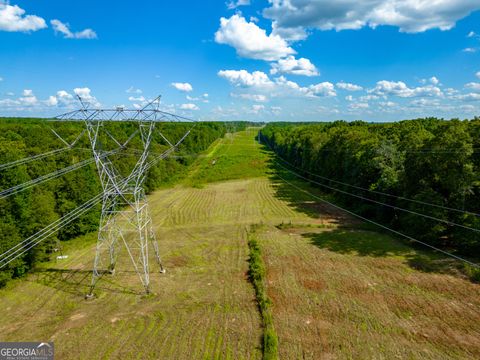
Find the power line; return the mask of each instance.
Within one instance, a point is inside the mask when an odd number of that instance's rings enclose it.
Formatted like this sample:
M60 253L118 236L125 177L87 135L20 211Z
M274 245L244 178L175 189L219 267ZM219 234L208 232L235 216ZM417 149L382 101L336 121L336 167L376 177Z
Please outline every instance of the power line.
M103 192L94 197L62 217L56 220L39 231L11 248L2 254L0 256L0 269L4 267L39 244L51 235L60 229L85 213L91 208L101 201L103 197ZM153 166L160 160L168 156L171 152L175 150L175 147L169 149L159 156L149 162L147 170ZM124 186L128 183L128 179L126 179L120 183L120 187ZM112 186L109 190L113 190Z
M290 162L283 158L274 151L268 141L265 141L266 139L262 137L262 139L267 145L275 154L278 158L290 166L310 175L319 178L339 184L350 187L360 190L381 195L411 202L429 206L439 208L446 210L451 211L467 214L475 216L480 217L479 213L463 210L458 209L441 205L408 198L407 197L399 196L379 191L369 189L351 184L332 179L330 178L313 173L307 170L301 169L294 165ZM262 136L261 132L258 133Z
M445 149L431 148L403 149L396 147L396 150L401 153L458 153L464 153L468 152L464 150L460 150L457 148L447 148ZM320 152L336 152L340 150L338 149L326 148L322 148L317 151ZM480 147L476 146L471 146L471 154L476 154L480 153ZM351 154L351 151L344 151L346 150L341 148L342 152Z
M65 152L72 149L70 147L66 147L64 148L58 149L43 153L32 156L7 163L1 164L0 166L0 170L4 170L17 166L32 162L36 160L42 159L48 157Z
M95 162L95 158L90 158L74 164L56 171L52 172L31 180L24 183L19 184L7 189L0 191L0 199L2 199L28 189L34 186L52 179L57 178L65 174L86 166ZM119 149L115 149L106 153L101 156L104 158L115 153L119 151Z
M55 130L51 129L51 130L66 146L66 147L54 150L39 154L16 160L8 163L0 164L0 170L5 170L9 168L21 165L58 154L65 152L72 149L82 136L84 134L85 130L84 130L76 137L72 143L69 143L62 138Z
M0 192L0 199L2 199L17 193L25 190L38 184L61 176L67 173L83 167L88 165L94 162L94 159L87 159L75 164L69 166L48 174L39 177L29 181L22 183Z
M79 206L67 214L48 225L47 226L16 245L4 253L0 255L0 268L4 267L9 263L17 258L38 244L46 238L72 221L82 215L93 206L100 202L102 198L102 193L101 193Z
M456 154L466 153L466 151L455 149L449 150L451 149L437 150L430 149L420 150L404 150L398 149L397 151L400 153L406 153L404 154L415 153L427 153L425 154L434 153L458 153ZM340 150L344 153L351 154L354 152L350 151L346 151L345 149L326 149L322 148L317 151L321 153L324 152L337 152ZM480 150L475 150L475 148L472 148L471 154L479 154Z
M301 175L287 168L276 161L277 164L286 170L295 175L303 179L337 192L352 196L357 198L375 203L384 206L392 208L398 210L406 212L419 216L444 223L452 226L456 226L476 232L480 233L480 229L473 228L460 224L447 220L442 219L432 216L425 214L420 213L393 205L388 204L372 199L368 198L355 194L342 190L329 186L308 178Z
M185 139L196 125L196 121L175 145L162 134L159 135L170 147L165 153L150 160L148 158L156 122L177 121L193 121L186 118L159 110L160 102L160 96L149 102L140 110L125 110L122 106L115 109L91 109L78 95L82 108L59 116L55 119L67 121L82 121L85 125L103 190L97 201L103 200L91 285L88 297L92 297L95 285L100 276L99 269L103 267L102 250L105 246L109 247L110 256L108 265L111 270L115 268L117 254L115 250L118 241L122 240L132 261L135 270L148 294L150 281L148 249L151 242L161 272L165 272L160 259L158 244L148 209L148 205L143 185L149 169L176 149ZM103 160L106 154L100 141L102 134L112 139L121 149L125 149L126 144L138 133L141 139L142 149L132 170L126 176L122 176L115 165L109 159ZM9 251L1 264L5 265L14 259L28 251L67 223L86 211L89 205L79 207L79 208L63 218L64 220L54 223L14 249ZM138 128L122 146L104 126L106 121L133 121L138 123ZM114 229L110 222L115 223L118 212L117 207L128 205L122 212L132 212L134 216L129 221L128 225L122 224ZM32 180L38 182L64 173L66 169ZM138 233L132 239L124 234L132 231L131 226ZM18 188L27 188L34 185L26 183ZM7 193L14 193L17 189L7 189ZM114 242L105 243L105 237Z
M456 259L466 263L476 268L480 268L480 265L472 262L463 258L438 248L434 246L397 231L386 226L343 208L320 197L309 192L291 183L277 174L280 179L289 185L327 204L350 214L358 218L368 222L398 235L407 239L421 244L434 250L442 253L448 256Z

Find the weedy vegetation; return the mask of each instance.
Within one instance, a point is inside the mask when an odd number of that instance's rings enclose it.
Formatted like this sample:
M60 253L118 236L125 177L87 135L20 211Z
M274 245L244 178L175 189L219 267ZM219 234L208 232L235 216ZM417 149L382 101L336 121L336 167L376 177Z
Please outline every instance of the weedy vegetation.
M262 319L263 327L263 360L274 360L278 359L278 339L274 327L271 309L272 303L267 294L266 287L266 268L262 256L262 252L259 243L255 237L256 230L259 225L252 225L249 230L248 239L249 251L249 277L254 287L258 305Z

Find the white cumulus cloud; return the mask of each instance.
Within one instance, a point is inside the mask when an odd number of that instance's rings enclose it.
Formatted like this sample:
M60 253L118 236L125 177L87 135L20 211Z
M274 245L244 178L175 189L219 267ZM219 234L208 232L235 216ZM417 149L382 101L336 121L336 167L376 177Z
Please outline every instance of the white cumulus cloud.
M262 111L265 110L265 106L263 105L256 104L252 105L250 113L251 112L255 114L257 114Z
M144 102L146 100L144 96L134 97L135 96L130 96L128 99L129 101L134 102Z
M196 105L192 103L185 103L187 104L182 104L180 107L180 109L185 110L199 110L199 107Z
M54 96L57 102L55 105L63 106L67 106L72 104L75 101L73 96L71 94L64 90L59 90Z
M242 93L238 94L234 93L229 94L233 97L239 98L252 101L259 102L266 102L268 99L266 95L260 94L256 94Z
M336 94L333 83L327 82L323 82L318 84L309 86L309 88L308 88L314 95L328 97L332 97L336 96Z
M379 105L383 107L394 107L398 104L397 103L390 101L387 101L383 102L379 102Z
M308 33L302 26L287 28L278 27L277 22L273 20L272 25L272 35L277 35L284 39L285 40L292 42L303 40L304 40L308 37Z
M24 89L22 93L22 97L19 98L19 100L22 105L29 106L33 106L37 104L38 102L38 100L34 94L32 90L28 89Z
M205 93L200 96L196 97L186 95L186 99L189 101L200 101L205 103L209 103L209 98L208 100L209 94Z
M132 86L126 90L126 93L133 94L142 94L142 90L138 88L136 88Z
M282 76L273 79L269 79L268 75L260 71L255 71L251 73L245 70L222 70L218 72L219 76L226 79L233 85L237 87L253 89L257 93L262 92L272 97L291 96L314 97L332 97L337 95L333 84L329 82L324 82L304 87L301 86L295 82L289 80Z
M78 96L85 102L97 107L101 105L100 104L97 99L93 96L91 94L91 90L87 87L83 87L85 88L76 88L74 89L74 93Z
M190 83L186 83L174 82L175 83L171 83L171 87L172 86L178 90L184 92L191 92L193 89L192 85Z
M260 28L253 22L248 22L242 15L236 14L228 19L223 17L220 20L220 27L215 34L215 41L220 44L224 44L229 45L235 48L239 56L255 59L270 61L275 61L285 57L297 53L287 43L282 37L277 34L271 34L267 35L265 30Z
M260 71L255 71L251 73L245 70L220 70L218 73L219 76L227 80L231 83L236 86L251 87L270 87L274 84L265 73Z
M48 27L44 19L35 15L25 15L25 10L16 5L4 4L0 3L0 31L17 32L26 32L35 31Z
M57 91L56 94L48 96L45 100L39 100L31 89L24 89L21 94L21 96L16 99L6 99L0 100L0 105L11 110L20 111L41 111L47 108L52 108L56 107L60 108L65 107L73 109L78 106L77 100L71 94L64 90ZM89 88L77 88L73 91L82 97L82 100L89 104L96 106L100 106L99 102L92 96ZM8 96L14 96L14 93L7 93Z
M352 103L348 105L349 110L355 111L360 110L368 109L369 108L369 104L367 103L363 103L359 102L361 103Z
M58 103L58 98L57 100L56 96L49 96L49 98L44 102L49 106L56 106Z
M21 105L19 101L18 100L8 99L1 99L0 102L0 106L6 108L10 107L17 106Z
M480 92L480 83L476 82L472 82L465 84L465 88L469 89L476 92Z
M97 37L96 32L88 28L78 32L72 32L70 29L69 24L64 23L57 19L55 19L50 21L55 33L61 33L64 38L75 39L96 39Z
M288 74L300 75L309 76L315 76L319 75L319 72L315 66L309 59L305 58L300 58L297 60L292 54L286 58L278 60L278 62L271 64L271 68L270 73L273 74L281 73Z
M480 100L480 93L469 93L467 94L461 94L452 96L452 100L453 99L464 101L476 101Z
M438 85L440 82L438 78L434 76L430 78L429 81L430 83L434 85Z
M455 26L457 21L467 16L474 11L480 9L480 3L475 0L437 0L433 1L417 0L340 0L336 1L326 0L268 0L271 6L263 11L264 16L276 22L278 28L286 29L305 28L314 28L322 30L332 30L359 29L366 26L374 28L383 25L397 26L401 32L417 33L436 28L442 30L448 30Z
M370 94L362 96L360 96L359 99L361 102L366 102L379 99L379 96Z
M231 1L227 2L227 8L231 10L241 6L246 6L250 5L250 0L237 0L235 1Z
M339 82L336 84L337 88L348 91L359 91L363 90L363 87L360 86L355 84L343 82Z
M440 104L438 99L426 99L422 98L420 99L416 99L411 101L410 104L411 105L415 107L426 107L439 106L439 104Z
M395 81L391 81L381 80L383 81L378 81L374 89L368 90L372 93L378 96L386 96L391 95L400 97L405 98L413 97L430 96L442 96L443 94L440 88L433 85L429 85L421 87L409 88L404 82L400 81L396 82Z
M57 92L57 96L58 98L69 99L73 99L73 96L66 91L64 90L60 90L58 91Z
M421 78L420 83L425 84L429 83L434 85L438 85L440 84L440 80L437 77L433 76L428 79L422 79Z

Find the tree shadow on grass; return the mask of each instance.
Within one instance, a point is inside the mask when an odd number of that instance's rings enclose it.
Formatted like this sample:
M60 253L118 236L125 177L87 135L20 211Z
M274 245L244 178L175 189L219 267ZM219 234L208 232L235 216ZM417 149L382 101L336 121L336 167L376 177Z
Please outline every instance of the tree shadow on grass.
M310 233L306 232L301 235L303 237L319 248L342 254L350 254L359 256L380 257L400 257L404 259L404 263L410 267L421 272L430 273L449 274L466 278L463 264L456 260L433 252L425 251L416 248L415 244L410 244L405 241L394 238L382 232L366 231L361 231L353 229L344 229L340 228L335 230L318 233Z
M302 236L307 239L313 244L318 247L342 254L355 254L361 256L381 257L392 256L409 256L414 250L384 234L375 232L351 229L345 229L341 227L331 231L327 231L319 233L303 233Z
M66 269L48 268L46 269L38 269L32 274L31 281L67 293L77 296L84 296L89 292L92 276L92 270L72 269ZM120 285L120 281L115 281L115 276L110 275L108 272L102 272L95 287L95 291L110 293L116 293L136 295L141 295L142 293Z
M345 227L360 227L366 229L371 229L372 225L364 223L347 213L319 200L308 193L314 194L316 196L330 201L331 196L321 191L319 187L295 176L295 175L289 172L275 160L272 155L267 163L267 175L271 181L275 197L285 202L292 208L299 212L304 214L313 219L327 218L332 225L341 225ZM306 192L301 191L298 188L305 190Z
M289 206L313 219L330 218L330 223L336 226L334 230L318 232L310 232L306 229L301 235L317 247L341 254L354 254L360 256L382 257L399 256L405 258L405 263L412 268L422 272L447 274L466 277L464 265L459 261L435 252L420 248L418 244L392 235L372 224L363 221L314 197L310 193L333 203L337 203L330 195L323 193L319 187L305 180L297 178L272 157L268 163L268 174L275 191L275 197L286 202Z

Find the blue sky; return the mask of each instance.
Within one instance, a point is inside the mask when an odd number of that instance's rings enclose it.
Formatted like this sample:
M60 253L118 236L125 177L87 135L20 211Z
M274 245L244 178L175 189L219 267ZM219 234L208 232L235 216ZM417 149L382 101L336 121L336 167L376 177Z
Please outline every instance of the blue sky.
M372 0L368 1L340 0L286 0L178 1L174 2L156 1L127 2L123 1L17 1L4 2L0 1L0 116L51 116L79 106L74 99L76 92L96 106L114 106L137 107L161 93L163 109L202 120L319 121L342 119L350 120L389 121L428 116L471 118L480 113L480 2L476 0Z

